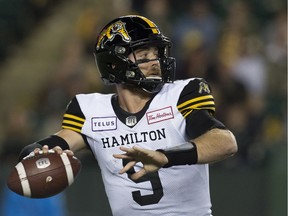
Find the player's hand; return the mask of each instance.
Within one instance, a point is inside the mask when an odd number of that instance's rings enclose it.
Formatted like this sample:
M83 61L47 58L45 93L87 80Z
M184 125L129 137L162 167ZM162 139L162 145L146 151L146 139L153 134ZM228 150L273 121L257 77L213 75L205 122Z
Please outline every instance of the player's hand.
M148 173L157 171L167 163L168 163L168 160L164 154L158 151L157 151L141 148L137 146L133 146L133 148L121 147L119 148L126 153L123 154L115 154L112 156L118 159L126 159L130 161L121 169L119 173L122 174L126 172L131 168L136 165L137 162L141 162L143 164L143 168L131 175L132 180L136 180L140 178Z
M56 146L52 149L48 149L50 148L46 145L45 145L41 148L43 149L38 148L34 149L34 151L32 152L23 159L26 159L30 157L32 157L39 154L55 153L60 154L65 153L71 156L74 156L74 152L70 150L62 150L62 148L58 146Z

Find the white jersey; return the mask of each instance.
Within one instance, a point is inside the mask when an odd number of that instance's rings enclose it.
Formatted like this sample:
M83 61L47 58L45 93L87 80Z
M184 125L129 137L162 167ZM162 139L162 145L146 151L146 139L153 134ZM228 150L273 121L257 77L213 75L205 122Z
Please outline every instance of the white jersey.
M149 174L136 181L129 179L130 175L141 168L142 164L138 163L135 167L124 174L120 175L119 171L127 161L113 158L113 154L124 153L119 150L120 146L132 147L135 145L152 150L169 148L182 144L190 139L186 132L186 119L193 109L204 109L215 110L214 102L208 86L203 80L197 79L176 81L172 84L165 84L160 92L137 114L130 114L122 110L111 102L115 95L94 93L77 95L69 105L65 114L62 127L76 131L83 135L97 160L101 169L104 184L111 208L114 216L142 216L146 215L165 216L211 216L211 206L209 190L209 182L208 165L191 165L175 166L168 168L162 168L157 172Z

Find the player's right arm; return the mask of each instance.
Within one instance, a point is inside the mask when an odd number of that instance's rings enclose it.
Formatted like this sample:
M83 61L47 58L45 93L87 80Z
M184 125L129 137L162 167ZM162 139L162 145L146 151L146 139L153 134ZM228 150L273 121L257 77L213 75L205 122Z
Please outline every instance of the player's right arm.
M66 141L68 145L70 150L74 152L78 151L85 148L86 146L86 145L83 139L82 135L72 130L67 129L63 129L61 130L54 135L56 135L60 137Z
M49 149L53 149L56 153L61 154L64 152L73 155L74 153L75 152L85 148L86 146L82 136L78 133L72 130L67 129L63 129L61 130L55 134L43 139L31 144L24 147L20 153L19 157L19 161L20 161L31 153L34 152L34 154L38 154L41 149L43 153L47 153Z
M82 111L78 101L77 96L75 96L69 103L66 109L66 111L63 117L62 126L62 130L55 134L65 140L69 146L70 150L74 152L85 148L87 145L84 140L84 136L82 133L82 128L86 120L86 118Z
M85 117L82 112L76 97L74 97L71 101L67 107L66 112L63 119L62 126L63 129L55 134L50 136L31 144L24 147L20 153L19 157L19 161L21 160L32 152L37 153L42 149L44 154L50 149L54 150L60 154L64 151L69 154L73 154L73 152L78 151L86 147L86 145L83 137L81 134L81 130L83 125L85 121Z

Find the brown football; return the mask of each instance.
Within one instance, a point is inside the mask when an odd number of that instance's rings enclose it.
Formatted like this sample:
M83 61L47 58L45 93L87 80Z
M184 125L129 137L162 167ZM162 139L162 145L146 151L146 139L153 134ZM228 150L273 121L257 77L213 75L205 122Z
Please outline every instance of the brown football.
M9 175L7 181L7 185L9 189L20 195L32 198L44 198L52 196L58 194L64 190L73 183L75 179L80 172L82 166L80 160L75 157L76 156L71 156L65 153L59 154L52 152L42 154L38 154L34 156L24 159L15 166Z

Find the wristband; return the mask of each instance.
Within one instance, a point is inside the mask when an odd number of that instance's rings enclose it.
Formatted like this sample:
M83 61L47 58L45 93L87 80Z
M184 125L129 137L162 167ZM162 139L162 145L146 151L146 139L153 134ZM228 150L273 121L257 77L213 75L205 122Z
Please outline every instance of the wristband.
M41 140L37 141L37 143L43 146L46 145L51 149L57 146L61 147L62 149L63 150L70 149L68 144L63 138L56 135L52 135L48 137Z
M173 148L167 149L157 149L157 151L164 153L168 160L168 162L167 164L163 166L163 168L167 168L172 166L183 165L187 165L196 164L198 160L197 148L194 142L189 142L187 143Z

